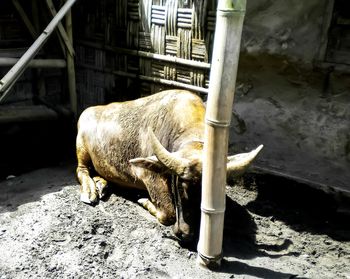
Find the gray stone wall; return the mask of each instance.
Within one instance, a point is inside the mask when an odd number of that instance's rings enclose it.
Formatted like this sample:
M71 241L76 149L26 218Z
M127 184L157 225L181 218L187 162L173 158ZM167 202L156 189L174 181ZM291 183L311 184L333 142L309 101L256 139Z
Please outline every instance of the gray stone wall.
M311 62L317 57L321 44L322 27L325 16L332 11L326 11L326 0L310 0L306 1L294 0L282 0L278 1L272 0L255 0L251 1L247 0L247 9L243 32L242 43L242 51L251 54L263 54L284 55L294 60L301 60L305 62Z

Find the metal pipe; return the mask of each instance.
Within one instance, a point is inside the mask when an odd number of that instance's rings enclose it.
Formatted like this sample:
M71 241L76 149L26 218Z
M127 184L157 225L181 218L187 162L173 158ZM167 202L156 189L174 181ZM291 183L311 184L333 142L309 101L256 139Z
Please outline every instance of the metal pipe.
M43 32L34 42L31 46L23 55L19 60L0 81L0 92L4 92L0 98L0 104L4 100L12 86L24 71L27 67L29 63L38 52L48 39L54 30L57 25L65 15L69 11L71 7L77 0L68 0L62 7L57 14L51 21L47 26Z
M202 188L201 218L200 235L198 245L198 263L205 266L220 265L222 257L223 225L224 224L225 202L226 170L229 129L231 119L240 47L242 29L246 5L246 0L219 0L217 10L217 16L213 52L212 65L210 75L209 90L206 114L206 119L204 153L203 167Z

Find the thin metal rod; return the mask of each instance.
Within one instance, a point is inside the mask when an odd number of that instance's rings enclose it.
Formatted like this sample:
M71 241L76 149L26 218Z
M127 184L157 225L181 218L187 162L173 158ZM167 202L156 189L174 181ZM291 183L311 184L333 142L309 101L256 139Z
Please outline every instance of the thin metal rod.
M0 103L3 101L9 92L12 86L24 71L27 67L29 63L35 56L39 51L48 39L54 30L57 25L68 11L69 11L71 7L77 0L68 0L62 7L57 14L51 21L48 25L43 32L35 41L19 60L0 81L0 92L4 92L0 98Z

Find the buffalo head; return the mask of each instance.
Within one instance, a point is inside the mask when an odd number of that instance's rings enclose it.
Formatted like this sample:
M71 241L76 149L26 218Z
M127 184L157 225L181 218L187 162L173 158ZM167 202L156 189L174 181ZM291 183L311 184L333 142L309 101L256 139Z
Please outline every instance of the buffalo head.
M182 144L178 151L174 152L170 152L163 146L149 127L148 132L150 143L153 149L154 155L146 158L137 158L129 161L134 164L136 164L143 160L142 166L162 174L168 176L168 185L171 189L174 209L176 213L176 218L173 227L173 231L176 237L180 240L186 242L193 238L195 224L198 220L199 214L201 195L202 164L203 160L203 150L204 142L197 140L189 141ZM261 150L263 146L261 144L258 148L248 153L239 154L228 157L227 168L227 173L229 177L237 177L243 173Z

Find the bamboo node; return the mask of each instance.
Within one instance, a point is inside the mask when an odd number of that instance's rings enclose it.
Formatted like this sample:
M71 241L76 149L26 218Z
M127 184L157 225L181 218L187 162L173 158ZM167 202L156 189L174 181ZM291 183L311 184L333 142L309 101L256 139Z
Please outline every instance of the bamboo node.
M218 16L223 17L230 18L236 16L237 14L243 16L244 16L245 12L245 10L218 10L217 13Z
M205 119L205 123L213 127L226 128L228 128L230 126L230 122L224 121L218 121L213 119L207 118Z
M203 213L212 214L221 214L225 213L225 208L220 209L206 208L202 206L201 205L201 210Z
M210 256L204 255L198 251L198 261L201 265L210 269L214 269L219 267L223 256L222 251L219 255L215 256Z

